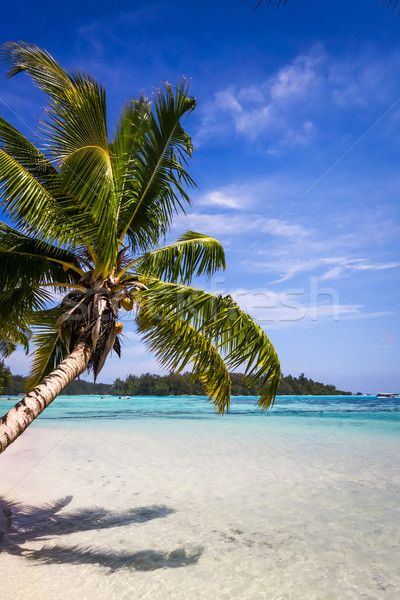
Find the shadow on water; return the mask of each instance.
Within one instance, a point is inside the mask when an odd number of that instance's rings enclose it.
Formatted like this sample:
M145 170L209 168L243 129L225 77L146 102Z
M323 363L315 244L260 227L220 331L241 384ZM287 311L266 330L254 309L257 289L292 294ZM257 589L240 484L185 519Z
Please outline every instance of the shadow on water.
M178 548L169 552L160 552L153 550L146 550L134 553L122 552L102 551L76 546L53 545L35 549L24 546L30 542L47 541L57 535L65 535L78 532L106 529L140 523L167 516L175 512L173 509L163 506L140 507L118 512L98 508L78 510L63 514L59 513L72 501L72 495L68 497L37 507L15 503L6 503L0 500L0 551L23 557L30 561L42 564L97 564L112 571L124 568L128 568L143 571L149 571L161 568L174 568L187 566L196 563L201 555L203 549L197 548L189 551L184 548Z

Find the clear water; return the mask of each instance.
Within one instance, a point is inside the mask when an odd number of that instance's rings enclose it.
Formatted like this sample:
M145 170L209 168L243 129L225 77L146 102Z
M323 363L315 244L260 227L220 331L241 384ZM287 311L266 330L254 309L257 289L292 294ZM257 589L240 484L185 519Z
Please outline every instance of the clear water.
M216 413L212 405L206 397L182 396L166 396L162 397L144 396L121 397L115 396L60 396L41 414L37 423L43 426L43 420L58 421L53 425L58 426L62 421L71 419L94 420L98 423L102 419L112 420L165 419L212 419L216 420L250 418L272 419L286 417L302 417L324 419L354 420L360 422L380 421L385 423L389 430L395 430L400 422L400 398L379 398L375 396L281 396L277 398L273 407L264 413L257 406L257 397L232 397L228 416L222 417ZM10 398L0 397L0 410L4 413L18 401L19 397L15 396Z

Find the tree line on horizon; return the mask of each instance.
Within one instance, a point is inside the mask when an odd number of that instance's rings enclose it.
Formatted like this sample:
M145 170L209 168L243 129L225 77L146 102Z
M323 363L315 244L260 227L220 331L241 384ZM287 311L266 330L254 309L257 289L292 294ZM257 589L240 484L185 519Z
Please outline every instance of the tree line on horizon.
M117 378L113 384L95 383L84 380L75 380L66 387L61 394L76 395L86 395L90 394L128 396L147 396L186 395L205 396L206 392L201 381L193 379L192 373L187 372L182 374L174 374L160 375L148 373L140 375L129 375L125 380ZM308 378L303 373L299 377L287 376L282 376L277 395L351 395L351 392L339 390L333 385L321 383ZM12 375L9 369L0 362L0 392L4 395L18 395L25 391L26 377L19 375ZM242 383L243 373L229 373L232 384L232 396L238 396L257 395L255 389L248 388Z

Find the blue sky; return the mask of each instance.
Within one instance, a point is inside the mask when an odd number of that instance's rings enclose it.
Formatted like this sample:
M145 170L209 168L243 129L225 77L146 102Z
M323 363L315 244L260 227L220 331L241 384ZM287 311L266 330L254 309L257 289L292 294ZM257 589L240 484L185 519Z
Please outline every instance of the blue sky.
M46 48L64 67L90 72L106 85L110 133L124 101L143 92L150 97L163 81L175 82L184 76L191 80L191 92L197 99L197 108L183 123L193 138L195 150L190 172L199 187L192 192L193 205L186 216L176 218L170 237L191 229L218 237L227 251L227 271L200 283L212 291L231 293L262 325L278 350L284 373L311 377L355 392L400 391L399 357L400 259L400 18L378 0L324 2L288 0L285 6L276 3L253 10L257 1L225 0L214 2L135 2L115 8L108 2L71 2L60 4L7 3L2 9L1 40L25 40ZM21 75L10 80L0 79L0 114L31 138L44 103L42 95ZM111 358L98 379L109 382L130 373L161 372L153 358L139 342L128 314L124 316L124 358ZM27 373L30 361L19 351L7 361L14 372Z

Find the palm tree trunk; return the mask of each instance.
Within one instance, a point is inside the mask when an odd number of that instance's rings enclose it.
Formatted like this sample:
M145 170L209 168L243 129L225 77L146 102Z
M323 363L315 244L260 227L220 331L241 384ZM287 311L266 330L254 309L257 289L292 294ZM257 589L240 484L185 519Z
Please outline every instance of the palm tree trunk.
M57 396L65 387L85 370L88 364L92 351L91 347L81 342L72 352L68 357L64 360L31 391L6 414L0 418L0 454L22 434L31 423Z

